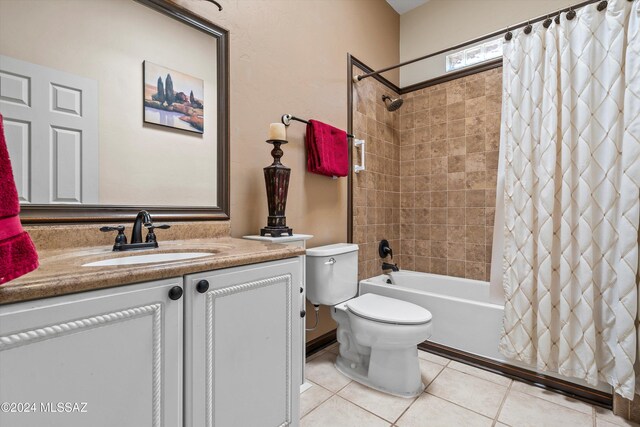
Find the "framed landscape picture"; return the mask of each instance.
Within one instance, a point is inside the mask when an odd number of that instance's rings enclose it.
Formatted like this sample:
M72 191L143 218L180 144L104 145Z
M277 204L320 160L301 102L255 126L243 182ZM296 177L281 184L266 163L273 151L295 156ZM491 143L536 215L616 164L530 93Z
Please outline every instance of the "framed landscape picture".
M144 121L150 123L198 133L204 133L204 80L149 62L144 60L143 64L144 86Z

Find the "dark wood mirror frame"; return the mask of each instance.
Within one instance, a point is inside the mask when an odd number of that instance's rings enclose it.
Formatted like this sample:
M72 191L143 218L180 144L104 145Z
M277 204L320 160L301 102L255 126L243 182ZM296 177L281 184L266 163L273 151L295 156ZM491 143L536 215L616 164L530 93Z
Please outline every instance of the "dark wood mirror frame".
M224 220L230 219L229 160L229 36L228 31L166 0L134 0L160 12L210 35L217 40L217 126L217 141L218 145L217 156L217 206L201 207L110 205L22 205L20 214L23 224L110 222L134 219L139 210L149 210L155 219L166 221Z

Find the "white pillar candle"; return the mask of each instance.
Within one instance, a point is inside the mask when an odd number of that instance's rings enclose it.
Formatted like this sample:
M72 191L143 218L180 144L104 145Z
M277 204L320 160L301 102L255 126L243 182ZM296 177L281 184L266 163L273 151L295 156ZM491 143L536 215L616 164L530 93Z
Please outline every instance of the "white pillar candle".
M269 133L269 140L286 140L286 129L284 124L280 123L272 123L270 124Z

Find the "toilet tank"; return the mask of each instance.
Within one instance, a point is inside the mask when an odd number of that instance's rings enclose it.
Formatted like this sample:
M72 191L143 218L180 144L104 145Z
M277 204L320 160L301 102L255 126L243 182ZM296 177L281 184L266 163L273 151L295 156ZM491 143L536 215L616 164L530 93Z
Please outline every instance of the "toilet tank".
M333 306L356 296L358 289L358 246L354 244L340 243L307 249L306 254L306 297L312 304Z

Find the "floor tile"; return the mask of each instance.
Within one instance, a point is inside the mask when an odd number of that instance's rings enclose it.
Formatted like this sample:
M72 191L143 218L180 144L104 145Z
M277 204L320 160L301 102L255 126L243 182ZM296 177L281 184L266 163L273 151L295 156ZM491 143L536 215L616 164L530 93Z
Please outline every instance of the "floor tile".
M445 400L429 394L422 394L409 408L395 424L400 427L421 427L425 426L434 427L450 427L455 426L476 427L488 427L492 425L492 420L467 409L461 407Z
M413 398L409 399L395 396L375 390L360 384L354 381L340 391L338 395L359 406L387 420L392 423L404 412L415 399Z
M621 425L609 422L602 419L597 418L596 421L596 427L618 427Z
M584 413L576 411L560 405L526 394L515 391L510 391L497 419L501 422L511 426L526 427L537 427L541 426L550 427L556 426L561 427L566 427L573 426L580 427L593 425L593 417Z
M592 415L593 407L586 403L543 388L537 387L518 381L514 381L511 390L531 395L550 402L590 415Z
M619 416L614 415L612 411L598 407L595 408L597 425L600 426L606 426L605 422L618 426L627 426L640 427L640 424L635 423L627 420Z
M330 352L326 352L306 363L305 377L315 383L335 393L351 382L350 379L339 372L334 365L336 359L336 355Z
M320 356L325 353L325 350L320 350L307 357L306 358L306 362L308 362Z
M446 358L421 350L418 350L418 354L419 358L435 363L445 366L450 362L450 360Z
M510 378L500 375L472 366L455 361L451 361L446 367L457 370L474 376L480 378L490 381L503 386L508 387L512 380Z
M483 379L454 370L446 367L430 385L426 390L429 393L474 411L491 418L495 417L506 392L508 388Z
M332 392L331 392L317 384L311 383L312 387L307 390L300 395L300 417L304 416L312 410L328 399L332 396Z
M428 387L431 383L444 368L444 366L427 360L419 359L419 363L420 367L422 383L426 386L424 387Z
M337 343L335 343L325 348L325 351L333 353L337 355L339 354L339 344Z
M383 427L387 427L391 424L336 395L335 395L312 411L301 420L301 427Z

